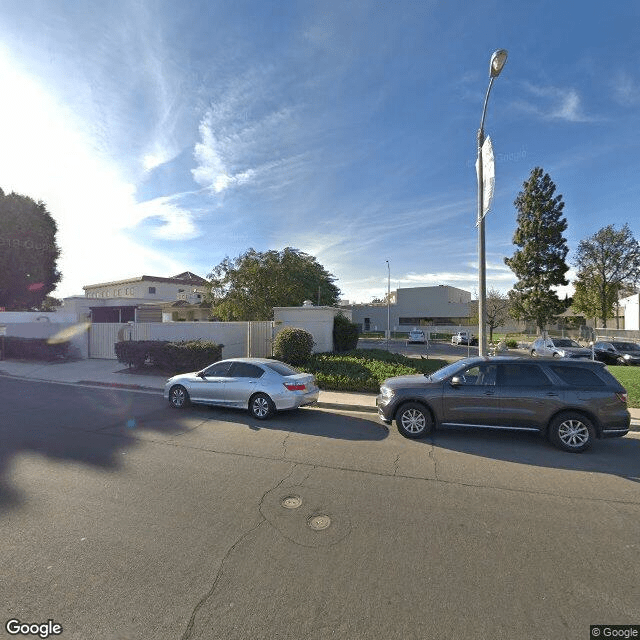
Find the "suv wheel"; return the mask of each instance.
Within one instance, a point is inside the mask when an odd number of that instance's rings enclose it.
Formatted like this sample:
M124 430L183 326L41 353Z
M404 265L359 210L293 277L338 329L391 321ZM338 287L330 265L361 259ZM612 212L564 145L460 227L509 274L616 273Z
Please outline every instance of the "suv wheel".
M530 353L530 354L532 357L536 357L537 355L537 353L535 349L532 349Z
M586 417L581 414L573 412L567 412L560 415L553 419L549 428L549 436L553 444L566 451L579 453L587 450L591 445L595 437L595 431L592 424Z
M433 420L429 411L424 405L414 402L409 402L402 405L398 410L396 414L396 424L399 431L405 437L414 439L419 438L431 432L433 428Z

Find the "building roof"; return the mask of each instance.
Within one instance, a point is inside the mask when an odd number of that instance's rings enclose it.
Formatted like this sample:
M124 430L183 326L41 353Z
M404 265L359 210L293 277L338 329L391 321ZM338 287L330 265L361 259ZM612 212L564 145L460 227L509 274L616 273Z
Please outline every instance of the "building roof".
M113 286L137 283L140 282L151 282L177 284L204 286L208 284L207 280L191 272L187 271L172 277L161 277L145 275L122 280L88 285L83 286L84 290L101 287Z

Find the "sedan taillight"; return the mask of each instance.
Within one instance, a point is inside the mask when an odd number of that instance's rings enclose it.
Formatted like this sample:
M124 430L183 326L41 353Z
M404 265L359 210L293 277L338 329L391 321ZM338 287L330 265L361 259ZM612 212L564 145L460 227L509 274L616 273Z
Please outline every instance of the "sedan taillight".
M290 391L304 391L306 388L305 384L284 383L284 386Z

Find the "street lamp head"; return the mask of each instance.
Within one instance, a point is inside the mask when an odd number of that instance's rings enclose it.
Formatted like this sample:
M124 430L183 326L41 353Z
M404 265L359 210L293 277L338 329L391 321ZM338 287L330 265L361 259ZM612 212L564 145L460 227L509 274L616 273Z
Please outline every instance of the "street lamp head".
M493 78L497 77L501 72L506 62L508 54L507 50L503 49L500 49L495 51L492 55L490 63L490 77Z

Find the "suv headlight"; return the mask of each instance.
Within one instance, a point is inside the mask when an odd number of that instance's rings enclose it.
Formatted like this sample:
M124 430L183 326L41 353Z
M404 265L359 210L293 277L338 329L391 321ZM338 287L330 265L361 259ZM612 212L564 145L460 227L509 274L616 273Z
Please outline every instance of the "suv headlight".
M390 399L393 395L393 390L387 387L382 387L380 388L381 396L386 400Z

